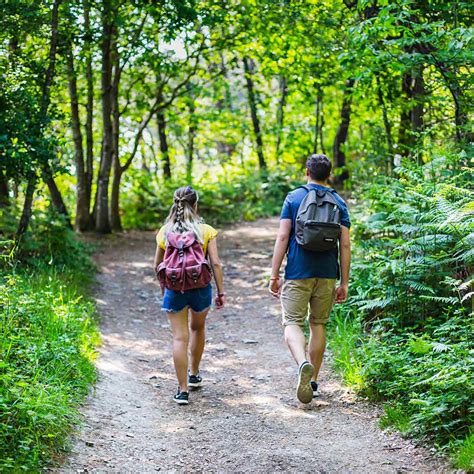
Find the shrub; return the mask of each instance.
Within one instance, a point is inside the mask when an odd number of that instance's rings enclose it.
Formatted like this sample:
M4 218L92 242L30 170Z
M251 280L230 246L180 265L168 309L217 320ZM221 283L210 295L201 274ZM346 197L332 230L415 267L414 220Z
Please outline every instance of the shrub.
M472 430L474 406L472 316L472 268L474 260L474 193L471 188L468 171L457 164L463 160L443 160L422 166L408 163L398 169L396 178L383 178L364 189L357 210L353 210L355 255L351 279L351 298L347 304L336 308L330 332L330 344L334 354L335 366L358 392L372 399L386 401L385 414L381 420L382 426L394 426L404 433L431 439L442 449L455 451L455 464L465 466L472 462Z

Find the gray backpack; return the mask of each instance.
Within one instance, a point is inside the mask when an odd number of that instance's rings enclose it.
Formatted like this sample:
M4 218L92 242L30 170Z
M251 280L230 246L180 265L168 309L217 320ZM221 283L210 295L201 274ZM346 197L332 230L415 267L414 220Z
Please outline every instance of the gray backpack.
M338 241L341 234L341 212L332 190L323 190L304 185L306 186L300 186L308 191L301 203L298 210L296 220L295 237L298 244L305 249L316 252L322 252L337 248Z

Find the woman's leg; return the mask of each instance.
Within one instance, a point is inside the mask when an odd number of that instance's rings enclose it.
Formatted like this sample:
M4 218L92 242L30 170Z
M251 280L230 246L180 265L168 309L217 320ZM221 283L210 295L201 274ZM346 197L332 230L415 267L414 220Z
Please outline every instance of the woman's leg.
M190 348L190 373L195 376L199 371L199 366L202 356L205 344L205 319L210 309L207 309L202 312L196 312L191 309L191 325Z
M168 317L171 325L173 336L173 357L175 369L179 385L180 391L187 392L188 390L188 377L187 373L188 369L188 344L189 340L188 317L188 308L186 307L181 311L173 313L168 311Z

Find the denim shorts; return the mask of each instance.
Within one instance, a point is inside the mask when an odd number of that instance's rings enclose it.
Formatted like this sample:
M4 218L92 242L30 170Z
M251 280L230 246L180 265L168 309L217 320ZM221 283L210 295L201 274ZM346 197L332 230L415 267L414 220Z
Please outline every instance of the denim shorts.
M162 309L168 312L179 312L188 306L195 312L202 312L211 307L212 301L212 285L210 284L206 286L207 287L188 290L183 293L165 288L165 290Z

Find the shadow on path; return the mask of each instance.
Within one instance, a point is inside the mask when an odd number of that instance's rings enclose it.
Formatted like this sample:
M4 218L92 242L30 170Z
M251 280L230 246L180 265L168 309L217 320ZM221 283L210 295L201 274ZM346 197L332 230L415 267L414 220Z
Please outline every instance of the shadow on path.
M397 436L382 432L377 426L375 407L355 401L325 367L322 377L323 396L305 407L295 400L296 368L283 342L278 302L266 292L265 275L269 270L273 243L278 223L275 218L230 227L221 234L219 244L225 269L228 306L220 312L212 311L208 318L206 350L202 365L205 386L191 393L189 406L179 407L170 399L177 387L171 357L171 335L165 314L160 311L161 295L153 275L154 234L150 232L130 232L107 240L97 258L101 270L96 291L96 300L102 318L101 325L104 343L98 360L99 380L84 410L85 422L74 440L72 453L67 463L59 472L251 472L349 472L354 473L447 472L446 468L430 457L428 452Z

